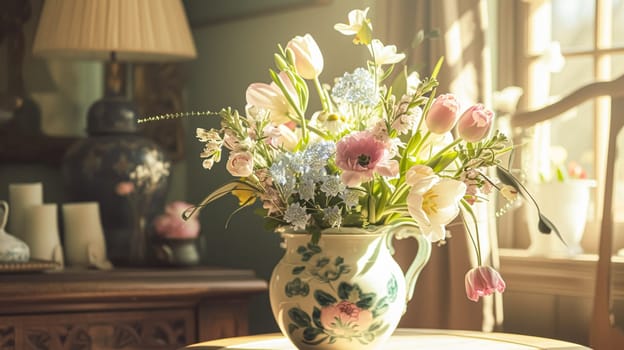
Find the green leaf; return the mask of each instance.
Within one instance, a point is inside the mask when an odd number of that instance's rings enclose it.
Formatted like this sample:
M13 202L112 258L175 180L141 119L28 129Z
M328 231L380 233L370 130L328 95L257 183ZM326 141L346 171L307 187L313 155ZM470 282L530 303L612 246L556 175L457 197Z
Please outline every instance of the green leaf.
M293 267L292 273L293 275L297 275L301 273L305 270L305 266L298 266L294 268Z
M388 281L387 285L388 295L390 302L394 302L396 299L398 292L398 284L396 279L393 275L392 278Z
M335 304L337 301L335 297L321 290L316 290L314 293L314 297L317 302L322 306L326 306Z
M307 248L312 252L315 254L320 253L322 251L320 245L319 247L316 243L310 242L312 243L308 243Z
M538 228L541 233L548 234L554 231L560 240L566 245L567 245L556 226L544 215L542 213L538 204L534 198L520 181L516 179L510 171L499 165L496 168L496 173L501 182L514 188L521 196L530 200L537 210L539 219L538 224Z
M427 162L426 164L433 169L436 174L443 170L447 168L458 156L458 152L454 151L450 151L443 154L437 156Z
M309 294L310 288L308 283L302 280L297 276L295 279L286 283L285 288L285 294L289 297L291 297L299 295L306 296Z
M304 330L303 335L304 340L309 341L311 341L315 339L318 335L323 333L323 330L318 328L313 328L309 327Z
M315 326L316 326L319 328L323 328L323 326L320 320L321 312L321 310L317 307L315 306L313 309L312 319Z
M288 314L290 318L294 323L300 327L309 327L310 325L311 320L308 314L299 308L294 307L296 308L291 308L288 312Z
M338 288L338 295L341 300L349 300L350 293L354 290L354 286L346 282L341 282Z
M380 321L381 322L376 322L371 324L368 329L368 332L373 332L378 329L380 328L383 323Z
M291 323L288 326L288 330L289 334L291 334L298 329L300 328L296 325L297 324Z
M444 61L444 56L441 56L438 60L430 76L430 78L435 79L437 79L437 76L439 72Z
M330 259L326 257L324 257L317 260L316 267L321 268L329 264L330 263Z
M248 190L256 192L260 192L260 190L254 186L253 186L248 183L241 180L235 180L220 187L211 193L202 200L199 205L190 208L184 211L182 215L183 219L186 220L190 218L196 211L204 207L214 201L230 193L234 190Z
M374 303L374 302L376 298L376 293L360 293L360 300L356 302L356 306L363 309L370 309Z
M397 98L400 98L406 93L407 89L407 75L408 77L407 71L405 66L403 70L403 71L395 77L395 78L392 83L391 88Z
M565 174L561 168L562 167L557 167L556 169L556 173L557 181L560 182L565 182L565 178L566 178Z
M388 297L382 297L380 299L375 307L372 312L374 318L378 317L380 315L384 314L387 310L389 306L388 301Z

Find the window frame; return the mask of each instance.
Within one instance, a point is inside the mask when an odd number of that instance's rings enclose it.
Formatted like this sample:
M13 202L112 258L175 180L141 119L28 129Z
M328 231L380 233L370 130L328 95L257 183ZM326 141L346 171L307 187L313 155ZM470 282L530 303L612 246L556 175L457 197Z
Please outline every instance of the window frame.
M550 75L536 64L540 57L538 50L539 46L544 44L544 40L550 41L550 36L544 36L544 32L550 33L550 23L539 22L538 12L552 0L511 0L492 2L497 20L496 80L495 86L500 90L507 86L519 86L525 91L518 104L518 110L529 110L538 108L546 104L546 100L550 86ZM593 194L594 199L593 216L594 220L587 225L584 235L590 237L584 245L588 252L597 252L599 223L605 188L606 140L609 134L610 108L610 98L604 97L595 100L593 105L594 113L594 172L588 175L598 181ZM593 45L589 50L567 51L563 48L562 53L565 58L584 56L593 58L593 80L611 80L611 57L615 54L624 54L624 45L612 46L611 28L612 24L611 8L612 0L593 0L595 4ZM526 221L524 210L511 213L511 218L502 221L499 226L501 247L523 248L531 244L528 235L509 234L513 232L527 232ZM540 86L547 86L540 91L532 88L537 85L538 76ZM513 165L518 168L522 167L519 158ZM521 141L517 137L513 142L517 144ZM551 17L542 14L542 19ZM624 223L617 223L623 227Z

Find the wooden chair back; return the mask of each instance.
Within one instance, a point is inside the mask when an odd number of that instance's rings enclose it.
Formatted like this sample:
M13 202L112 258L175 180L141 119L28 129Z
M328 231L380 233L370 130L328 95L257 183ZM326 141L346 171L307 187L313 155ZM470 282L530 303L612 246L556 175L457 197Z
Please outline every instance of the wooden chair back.
M511 122L512 127L530 127L537 123L551 119L590 99L605 96L611 96L611 116L609 126L609 134L607 159L606 163L602 212L600 217L601 221L598 260L595 285L592 320L589 331L590 337L590 346L597 350L609 350L624 349L624 332L613 325L613 316L611 310L611 260L613 248L613 195L615 164L617 153L616 140L619 133L624 127L624 74L613 81L596 82L583 86L560 100L552 104L537 110L517 113L512 116Z

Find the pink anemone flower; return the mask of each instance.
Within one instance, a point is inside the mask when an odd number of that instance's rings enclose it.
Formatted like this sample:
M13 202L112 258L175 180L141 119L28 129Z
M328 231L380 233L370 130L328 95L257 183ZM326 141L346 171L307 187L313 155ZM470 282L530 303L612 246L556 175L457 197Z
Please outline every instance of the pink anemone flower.
M371 180L375 173L389 177L393 177L397 175L399 171L399 162L390 158L391 154L391 148L389 144L375 137L373 133L364 131L349 135L338 142L336 148L336 165L342 170L341 179L348 186L357 186L364 182Z

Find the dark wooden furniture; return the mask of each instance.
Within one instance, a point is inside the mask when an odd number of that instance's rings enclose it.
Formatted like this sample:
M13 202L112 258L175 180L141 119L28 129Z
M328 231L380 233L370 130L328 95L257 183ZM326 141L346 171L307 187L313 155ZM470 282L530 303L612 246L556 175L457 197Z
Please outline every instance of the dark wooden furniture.
M68 269L43 273L23 274L0 274L0 349L176 349L188 344L218 338L244 335L248 334L248 301L251 296L266 290L266 282L257 278L252 271L198 267L189 269L118 269L109 271L81 270Z

